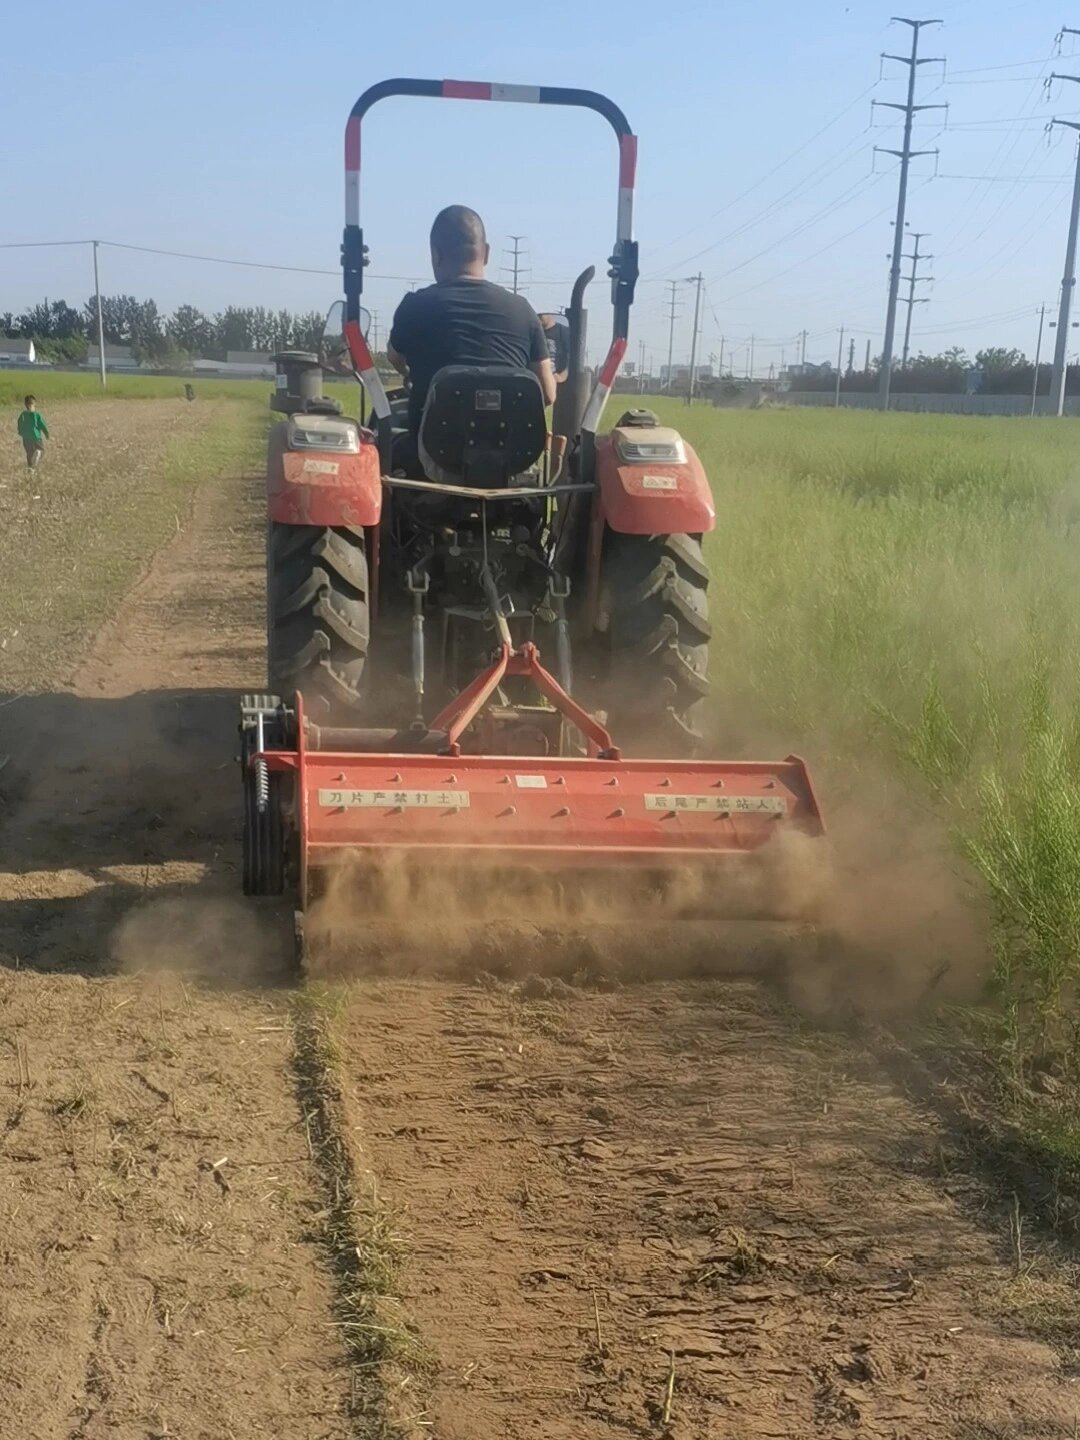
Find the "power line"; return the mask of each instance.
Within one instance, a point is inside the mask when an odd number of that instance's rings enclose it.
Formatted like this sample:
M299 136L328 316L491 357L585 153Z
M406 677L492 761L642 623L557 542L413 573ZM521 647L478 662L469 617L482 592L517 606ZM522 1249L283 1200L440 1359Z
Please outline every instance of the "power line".
M912 150L912 132L915 115L925 110L947 108L939 105L918 105L914 102L919 65L942 62L918 55L920 33L925 26L942 23L935 20L918 20L897 16L897 22L910 26L912 38L910 56L885 55L885 59L891 59L908 66L908 86L906 103L882 102L888 107L900 111L904 116L903 144L901 150L887 150L900 160L900 169L894 239L880 376L880 393L882 408L888 409L892 375L896 316L904 240L905 217L910 161L918 155L930 152Z
M256 269L326 276L340 276L340 269L333 270L237 259L233 258L183 252L125 242L82 240L63 241L0 242L0 249L31 248L49 248L69 246L91 246L96 243L103 247L207 263ZM366 277L370 279L404 282L418 282L426 277L422 276L376 274Z
M865 100L880 82L875 82L860 94L810 137L734 198L720 207L709 216L686 229L673 239L658 247L654 253L660 253L733 208L758 189L782 169L812 146L816 141ZM773 200L768 208L773 209L778 202ZM799 182L798 188L805 182Z
M994 66L969 68L946 72L950 75L968 75L981 74L1021 68L1036 65L1043 66L1051 61L1055 57L1051 55L1046 57Z
M811 254L803 257L781 271L740 291L726 297L720 303L724 304L772 284L777 280L826 253L863 230L886 214L892 206L885 206L849 230L838 236Z
M799 181L750 218L691 255L682 259L675 268L681 268L694 262L774 216L779 211L809 191L815 190L825 181L849 164L864 146L861 138L849 144L839 153L839 157L831 157L817 166Z
M721 280L740 271L776 249L802 234L822 220L831 216L874 186L877 178L872 175L864 175L846 190L793 229L781 235L745 260L712 277L713 282Z
M939 172L933 178L937 180L950 180L995 183L1010 183L1014 184L1027 183L1034 184L1038 183L1059 185L1068 183L1071 178L1069 175L1051 176L1033 176L1023 175L1013 176L991 175L957 175Z

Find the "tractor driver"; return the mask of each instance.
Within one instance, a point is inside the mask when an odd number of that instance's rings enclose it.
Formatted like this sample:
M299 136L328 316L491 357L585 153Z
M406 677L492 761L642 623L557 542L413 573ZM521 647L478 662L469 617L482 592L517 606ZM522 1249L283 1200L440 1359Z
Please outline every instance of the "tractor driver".
M387 352L390 364L409 381L409 453L401 456L402 467L410 471L415 464L416 441L430 384L435 374L447 365L508 366L531 369L539 378L546 406L555 402L556 384L548 343L538 317L527 300L485 279L490 250L481 216L467 206L455 205L443 209L436 217L429 237L435 285L405 295L395 312Z

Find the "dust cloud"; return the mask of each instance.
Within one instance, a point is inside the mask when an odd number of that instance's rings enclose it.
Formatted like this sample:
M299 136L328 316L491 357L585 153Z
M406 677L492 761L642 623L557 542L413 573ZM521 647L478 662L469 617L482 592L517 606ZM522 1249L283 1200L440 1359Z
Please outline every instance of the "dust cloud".
M323 976L365 974L422 975L460 978L483 973L511 979L537 974L596 985L678 977L763 973L776 964L777 947L805 944L806 929L799 915L774 916L780 923L762 924L760 903L766 883L760 867L719 864L706 870L683 867L663 873L633 867L561 870L503 866L480 859L428 861L414 855L349 856L324 873L306 922L309 973Z
M125 915L112 937L112 958L118 969L129 974L173 973L228 985L247 986L274 979L286 969L290 952L285 926L254 901L228 897L204 898L188 896L151 901Z
M985 918L946 838L927 818L905 823L852 806L840 808L825 839L790 831L752 856L659 873L628 866L611 871L501 867L475 859L436 863L405 855L351 856L323 874L306 922L309 973L320 976L411 975L463 978L483 974L514 980L540 974L590 986L679 978L751 976L773 980L787 1001L818 1021L861 1015L886 1018L935 1004L976 998L984 982L989 952Z

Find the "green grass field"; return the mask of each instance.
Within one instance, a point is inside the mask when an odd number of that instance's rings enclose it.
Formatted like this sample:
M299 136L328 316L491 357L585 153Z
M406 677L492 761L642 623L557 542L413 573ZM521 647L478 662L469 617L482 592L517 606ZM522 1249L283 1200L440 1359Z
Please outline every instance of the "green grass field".
M265 405L272 387L271 381L166 376L109 374L103 391L97 372L6 370L0 370L0 407L21 405L26 393L33 393L41 403L40 408L45 409L50 401L81 399L156 399L183 398L185 383L193 384L197 398L246 400Z
M1080 974L1080 428L1064 423L787 410L726 412L654 402L697 445L713 482L719 519L711 540L714 702L719 736L736 720L739 741L758 725L813 760L827 804L882 790L886 797L905 791L951 838L990 896L997 929L997 979L1018 1058L1077 1051L1070 1012Z

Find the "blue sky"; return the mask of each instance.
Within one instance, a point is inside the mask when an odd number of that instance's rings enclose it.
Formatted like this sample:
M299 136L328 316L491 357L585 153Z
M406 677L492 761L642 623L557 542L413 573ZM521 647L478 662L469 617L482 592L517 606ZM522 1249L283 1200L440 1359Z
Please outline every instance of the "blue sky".
M5 81L10 143L0 155L0 241L99 239L335 271L342 219L342 128L353 98L370 83L395 74L599 88L621 104L641 138L636 227L644 276L632 324L631 356L642 339L657 364L667 356L664 280L704 273L703 353L734 350L741 368L753 334L758 368L794 356L797 332L808 330L810 359L835 355L839 325L879 346L895 190L895 162L872 148L900 143L892 112L878 109L871 129L871 100L902 100L906 69L879 61L882 50L905 51L909 31L889 23L890 5L843 0L624 0L620 7L553 0L538 5L462 6L414 0L393 17L385 6L327 0L303 9L274 0L187 0L183 6L116 0L39 0ZM914 163L909 218L933 254L931 303L916 308L914 349L1006 342L1033 352L1038 303L1057 303L1075 147L1072 132L1043 133L1051 115L1080 117L1080 85L1042 86L1052 68L1080 75L1079 38L1053 44L1061 23L1080 23L1059 0L944 0L909 13L947 22L924 34L925 53L948 56L948 68L923 66L919 99L951 108L927 113L919 127L921 144L942 153ZM539 309L564 304L573 275L590 262L602 273L614 231L617 160L613 136L598 116L526 106L395 100L375 108L365 128L363 202L372 276L427 277L426 232L436 209L460 200L484 215L495 254L494 279L509 233L528 236L529 295ZM107 248L102 288L213 310L231 302L321 309L339 293L335 277L232 268ZM0 250L0 309L19 309L45 295L81 304L92 287L85 250ZM384 325L407 282L372 278L366 296ZM607 331L605 286L591 290L593 352ZM681 286L675 356L690 349L690 290Z

